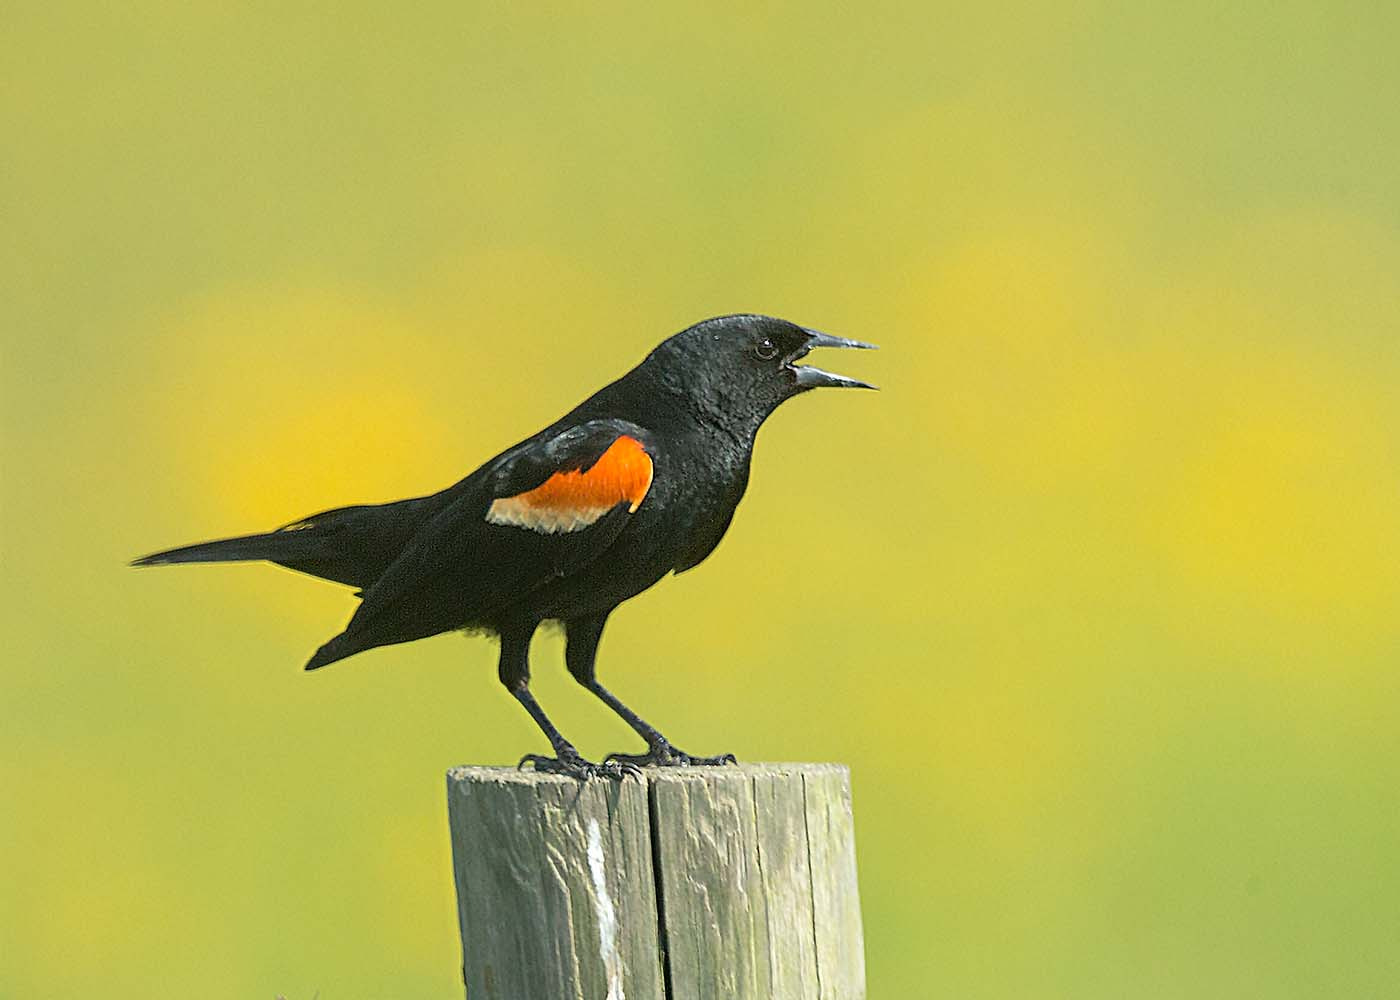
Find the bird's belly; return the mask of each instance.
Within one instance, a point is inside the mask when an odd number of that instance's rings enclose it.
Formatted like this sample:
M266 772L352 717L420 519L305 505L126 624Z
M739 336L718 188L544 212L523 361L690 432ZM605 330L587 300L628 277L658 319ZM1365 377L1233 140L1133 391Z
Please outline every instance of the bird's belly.
M676 567L691 542L690 526L676 517L674 508L667 510L658 505L650 510L644 506L613 543L595 559L565 576L557 578L534 592L529 599L531 616L542 619L568 619L606 612L654 585Z
M654 585L672 569L676 556L669 545L647 544L645 539L620 539L597 559L576 572L554 580L531 595L533 618L566 620L607 611Z

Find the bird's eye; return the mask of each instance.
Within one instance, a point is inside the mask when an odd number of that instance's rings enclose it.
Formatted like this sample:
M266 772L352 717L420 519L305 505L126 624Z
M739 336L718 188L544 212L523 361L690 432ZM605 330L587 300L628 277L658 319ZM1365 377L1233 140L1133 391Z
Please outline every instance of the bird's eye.
M777 348L770 338L764 338L755 348L756 356L761 360L768 361L773 359L777 353Z

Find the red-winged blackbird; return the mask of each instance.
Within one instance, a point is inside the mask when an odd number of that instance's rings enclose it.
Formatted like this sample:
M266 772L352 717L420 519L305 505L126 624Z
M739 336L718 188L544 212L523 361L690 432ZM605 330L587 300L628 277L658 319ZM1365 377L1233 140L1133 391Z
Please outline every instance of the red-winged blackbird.
M202 543L145 556L134 565L262 560L358 588L359 605L344 631L322 646L305 666L310 671L368 649L462 629L496 633L500 639L499 679L547 735L556 756L526 755L537 769L579 776L621 774L643 764L686 765L732 763L733 756L694 757L677 749L597 681L594 659L604 625L612 610L671 572L682 572L704 561L724 534L745 491L757 429L781 402L807 390L823 386L874 388L860 381L794 363L816 347L869 348L873 345L828 335L763 315L735 315L703 321L662 342L636 369L597 392L557 422L494 458L456 484L431 496L325 511L267 533ZM572 676L622 717L649 745L645 755L610 754L603 764L587 762L553 725L529 691L529 643L538 626L549 619L562 623L567 633L566 661Z

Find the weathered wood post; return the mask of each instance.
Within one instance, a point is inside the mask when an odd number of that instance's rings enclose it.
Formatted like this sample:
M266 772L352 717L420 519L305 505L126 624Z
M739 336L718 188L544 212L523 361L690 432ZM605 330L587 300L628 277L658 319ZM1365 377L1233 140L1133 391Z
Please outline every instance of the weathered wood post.
M647 770L642 778L585 782L505 768L463 767L448 774L449 814L468 1000L854 1000L865 997L863 948L848 770L833 764L762 764L713 768Z

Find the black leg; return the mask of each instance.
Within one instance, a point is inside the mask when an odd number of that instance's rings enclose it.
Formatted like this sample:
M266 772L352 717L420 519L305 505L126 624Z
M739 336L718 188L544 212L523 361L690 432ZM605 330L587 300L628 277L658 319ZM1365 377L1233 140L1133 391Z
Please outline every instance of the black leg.
M532 623L530 627L501 632L501 653L498 672L501 682L528 712L550 741L555 757L527 753L520 762L521 767L530 762L536 770L583 779L596 776L619 777L636 769L619 762L594 763L584 759L551 722L529 689L529 643L536 626Z
M724 754L711 757L696 757L674 748L662 734L625 705L596 680L596 653L607 617L607 613L593 618L573 621L566 623L567 635L566 660L570 672L578 682L598 697L624 720L648 744L648 753L640 755L609 754L604 761L639 766L714 766L736 762L733 754Z

